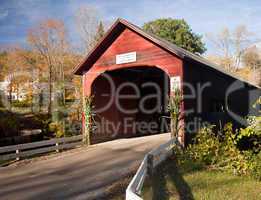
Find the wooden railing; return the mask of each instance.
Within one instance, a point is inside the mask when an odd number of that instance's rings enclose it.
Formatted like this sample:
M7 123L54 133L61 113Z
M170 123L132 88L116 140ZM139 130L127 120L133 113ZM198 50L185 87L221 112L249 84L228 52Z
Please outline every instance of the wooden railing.
M172 139L166 143L161 145L157 148L151 151L147 154L145 156L135 175L128 186L126 190L126 200L142 200L141 193L142 188L146 177L149 174L153 174L152 172L155 167L165 160L172 154L173 148L176 144L178 144L176 139Z
M70 149L82 144L82 134L77 136L68 137L53 139L37 142L21 144L17 145L13 145L2 147L0 147L0 161L12 160L14 159L18 160L21 158L23 158L31 156L38 154L46 153L55 151L58 152L61 150Z

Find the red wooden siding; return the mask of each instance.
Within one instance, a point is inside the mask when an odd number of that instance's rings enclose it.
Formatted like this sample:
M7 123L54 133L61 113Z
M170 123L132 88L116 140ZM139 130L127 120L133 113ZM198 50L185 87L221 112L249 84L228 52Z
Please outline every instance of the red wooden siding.
M85 95L90 95L91 91L91 84L102 72L107 71L124 68L130 67L145 66L152 67L156 66L164 71L170 76L174 76L178 75L182 77L182 60L158 46L152 43L136 33L126 28L95 63L85 75L84 82L85 89L84 90ZM118 65L115 62L117 54L121 54L130 52L137 51L137 60L136 62Z

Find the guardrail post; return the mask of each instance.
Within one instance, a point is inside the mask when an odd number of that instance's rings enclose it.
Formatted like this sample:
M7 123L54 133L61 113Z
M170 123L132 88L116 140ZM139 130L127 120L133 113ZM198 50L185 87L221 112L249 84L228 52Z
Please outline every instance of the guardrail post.
M17 154L16 159L18 162L20 160L19 153L20 152L18 148L16 151L16 156Z
M147 161L148 167L147 165L148 173L149 176L153 176L154 171L153 160L153 155L152 154L148 154Z
M59 143L56 143L55 147L56 145L56 151L58 154L59 150Z

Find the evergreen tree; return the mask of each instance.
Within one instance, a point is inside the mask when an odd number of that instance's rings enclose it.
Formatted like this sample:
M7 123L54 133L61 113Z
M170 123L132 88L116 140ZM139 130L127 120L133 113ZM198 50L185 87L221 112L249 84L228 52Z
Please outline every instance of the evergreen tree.
M193 32L192 31L190 27L185 20L181 19L164 18L162 19L157 19L144 24L143 29L148 32L152 33L170 42L175 44L180 47L185 49L193 53L202 54L206 51L205 45L202 41L202 36L199 35Z

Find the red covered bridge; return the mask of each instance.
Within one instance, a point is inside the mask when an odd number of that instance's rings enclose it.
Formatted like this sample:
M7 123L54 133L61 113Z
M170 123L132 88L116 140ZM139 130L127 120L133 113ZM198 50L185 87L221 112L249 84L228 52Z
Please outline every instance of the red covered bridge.
M123 19L118 19L112 26L101 40L83 61L74 70L75 75L83 75L83 92L85 96L93 95L96 114L96 121L100 126L91 136L92 143L119 137L157 133L163 132L167 130L166 125L169 121L164 117L168 115L167 108L167 99L174 87L180 87L182 91L184 99L182 107L184 115L183 123L184 127L181 136L184 142L185 133L190 133L195 132L199 125L205 121L218 124L224 123L227 121L233 121L241 125L244 121L242 117L255 112L252 106L253 102L260 96L260 88L237 78L199 56L191 53L175 45L155 36L145 32L143 30Z

